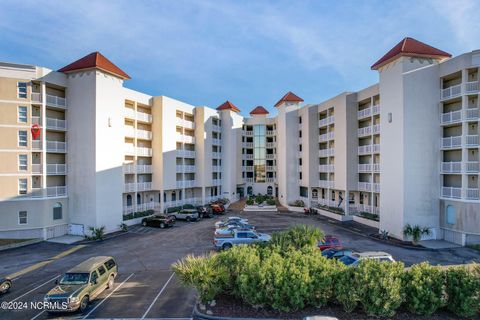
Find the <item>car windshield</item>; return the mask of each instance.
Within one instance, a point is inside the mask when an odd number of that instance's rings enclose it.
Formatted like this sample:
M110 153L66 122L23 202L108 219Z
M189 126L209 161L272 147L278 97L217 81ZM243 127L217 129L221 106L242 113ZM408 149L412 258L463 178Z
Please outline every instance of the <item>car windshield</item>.
M65 285L75 285L84 284L88 283L89 275L88 273L66 273L61 279L58 284Z
M357 260L349 256L345 256L339 259L339 260L346 265L349 265L355 262Z

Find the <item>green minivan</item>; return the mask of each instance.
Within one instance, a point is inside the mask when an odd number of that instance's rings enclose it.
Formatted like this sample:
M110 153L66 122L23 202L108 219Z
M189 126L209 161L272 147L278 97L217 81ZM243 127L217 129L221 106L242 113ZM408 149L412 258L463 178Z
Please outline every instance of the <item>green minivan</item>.
M63 275L60 279L56 281L56 286L47 293L44 298L44 302L48 312L72 312L78 310L82 312L86 309L90 301L96 298L103 290L113 288L115 278L118 272L116 261L112 257L106 256L98 256L90 258L76 266Z

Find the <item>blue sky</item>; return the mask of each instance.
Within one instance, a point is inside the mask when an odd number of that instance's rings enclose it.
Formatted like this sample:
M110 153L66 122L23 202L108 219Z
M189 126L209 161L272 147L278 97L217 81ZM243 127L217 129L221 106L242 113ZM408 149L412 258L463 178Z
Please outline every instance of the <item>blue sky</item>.
M304 99L306 103L318 103L344 91L355 91L377 82L378 74L369 68L372 64L405 36L413 37L455 55L480 48L480 29L478 25L479 2L474 0L454 1L427 0L417 1L232 1L211 0L184 1L180 0L162 1L34 1L2 0L0 4L0 61L35 64L57 69L93 51L100 51L132 77L125 86L153 95L166 95L194 105L218 106L228 98L246 114L259 104L274 112L273 104L289 89Z

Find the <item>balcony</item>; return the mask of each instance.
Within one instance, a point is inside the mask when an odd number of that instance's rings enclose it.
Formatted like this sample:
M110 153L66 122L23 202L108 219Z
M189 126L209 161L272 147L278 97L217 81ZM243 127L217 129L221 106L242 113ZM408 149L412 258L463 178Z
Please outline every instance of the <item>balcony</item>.
M372 128L372 133L375 134L380 134L380 124L375 124L377 125L373 125Z
M358 119L360 119L368 117L372 115L372 107L369 107L362 110L357 111Z
M142 156L151 157L152 155L152 149L147 147L138 147L136 148L137 154L137 156Z
M160 206L160 204L156 202L148 202L144 203L138 204L136 206L136 210L137 212L140 211L154 210Z
M43 170L42 165L43 164L32 164L31 167L32 169L31 170L32 174L41 174Z
M176 124L184 128L193 129L195 128L195 126L194 122L184 119L182 119L177 117L176 120Z
M60 197L67 196L68 194L67 186L56 186L54 187L48 187L44 189L40 188L32 188L31 190L31 194L26 196L27 197L35 198L56 197Z
M35 150L40 150L38 151L42 150L42 144L41 140L32 140L32 149Z
M178 189L179 188L191 188L195 186L195 180L184 180L180 181L177 181L176 185Z
M213 165L212 168L212 172L221 172L221 166L217 166Z
M254 171L254 167L252 166L244 166L243 169L243 171Z
M358 131L358 135L359 137L371 135L372 133L372 127L370 126L366 126L368 127L359 128Z
M375 153L380 153L380 144L373 144L372 147L372 152Z
M267 130L266 132L266 136L274 136L276 133L276 131L274 130Z
M366 145L362 146L359 146L358 149L358 154L360 155L371 154L372 152L372 145Z
M465 199L470 200L480 200L480 193L478 188L465 188L464 191Z
M47 146L46 150L47 152L58 153L65 153L67 150L67 144L66 142L56 141L47 141Z
M448 149L461 148L462 146L462 136L453 136L449 137L441 138L441 148L444 149Z
M266 177L266 183L276 183L276 178L274 177Z
M480 82L478 81L474 81L472 82L467 82L465 86L465 91L467 94L478 93L480 92Z
M253 131L249 130L244 130L244 135L247 136L253 136Z
M251 160L255 157L254 156L253 154L244 154L243 157L244 159Z
M126 145L125 150L125 154L128 155L135 155L135 147L132 145Z
M365 191L369 192L372 191L372 183L366 182L358 182L358 190L361 191Z
M372 171L372 164L358 164L358 172L364 172L368 173Z
M376 193L379 193L380 191L380 184L378 183L373 183L372 186L373 190L372 191Z
M216 186L221 185L222 181L221 179L212 179L212 184Z
M137 139L151 140L152 138L152 132L150 131L145 130L137 129L136 134Z
M197 170L196 169L195 165L177 165L176 168L176 172L182 173L181 172L189 173L193 173Z
M65 131L67 128L67 124L66 120L51 118L46 118L46 124L47 122L46 128L52 130L56 130Z
M217 132L221 132L221 127L218 125L212 124L212 131Z
M372 107L372 111L373 115L379 114L380 112L380 105L378 104L379 105L375 105Z
M266 148L274 148L275 146L275 142L267 142L266 144ZM253 143L252 146L253 148Z
M465 111L465 120L470 121L468 120L478 121L479 115L479 109L477 108L470 108L466 110Z
M254 182L254 178L245 178L243 179L244 183L253 183Z
M176 150L177 157L190 158L195 158L196 156L196 152L191 150Z
M465 163L465 169L466 173L479 173L480 171L480 163L477 161L470 161Z
M125 108L124 111L124 115L126 118L133 119L134 121L135 117L135 111L133 109L129 108Z
M444 100L456 97L461 95L462 91L462 86L460 83L459 85L455 85L444 89L441 89L441 99Z
M334 172L334 165L332 164L323 164L319 165L319 172Z
M215 145L221 145L221 140L217 138L212 138L212 144Z
M143 112L137 111L136 114L136 118L139 122L140 121L148 123L151 123L153 119L152 115Z
M378 163L374 163L373 166L373 170L375 173L379 173L380 171L380 164Z
M449 198L460 199L462 196L462 190L461 188L453 187L441 187L441 197Z
M46 167L47 171L47 175L65 175L67 172L67 165L65 164L47 164Z
M461 173L462 171L462 162L442 162L441 165L441 173Z
M334 138L334 132L332 132L334 131L323 134L319 135L319 142L323 142L331 140L335 139Z
M327 125L335 123L334 122L334 116L330 116L319 120L319 127L327 126Z
M63 109L66 109L67 105L66 104L66 99L61 97L56 96L47 94L46 97L46 105L48 106L55 107ZM43 102L41 93L31 93L31 98L32 102L36 104L40 104Z
M456 110L458 111L453 111L441 114L441 124L450 124L457 123L462 121L462 110Z
M253 142L245 142L242 144L244 148L253 148Z
M332 148L328 148L330 149L320 149L319 152L319 157L329 157L334 155L334 149Z
M275 171L276 170L276 166L266 166L266 171Z
M267 159L274 159L275 158L275 154L266 154L265 157Z
M324 188L333 188L334 184L334 181L326 180L319 180L319 187Z
M146 191L152 189L152 183L150 182L140 182L136 183L125 183L124 188L124 192Z
M216 159L220 159L221 157L221 153L219 152L212 152L211 155L212 153L212 158ZM252 155L251 154L252 158L249 159L253 159L253 154Z
M468 147L478 147L480 144L479 145L480 140L478 135L467 135L465 138L465 146Z
M126 126L125 129L125 136L128 137L135 137L135 130L133 126Z

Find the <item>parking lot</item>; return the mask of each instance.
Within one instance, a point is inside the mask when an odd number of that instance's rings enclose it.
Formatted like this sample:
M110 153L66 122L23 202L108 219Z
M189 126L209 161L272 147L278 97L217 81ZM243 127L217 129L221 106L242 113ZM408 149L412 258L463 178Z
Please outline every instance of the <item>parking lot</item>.
M195 292L188 288L182 287L170 269L172 263L188 254L201 254L212 250L213 224L218 219L214 218L190 223L178 221L174 228L162 229L138 226L131 227L128 233L104 241L91 243L66 256L51 260L55 256L73 246L45 242L0 253L0 275L7 275L41 262L47 262L44 266L14 279L11 291L0 298L2 302L21 302L42 301L44 296L54 285L54 281L64 272L90 257L98 255L110 255L116 259L119 267L119 272L114 288L104 291L97 299L92 302L84 313L49 315L42 310L36 310L29 307L22 310L0 310L0 319L46 319L51 318L74 319L123 318L191 319L195 298ZM249 223L256 225L259 232L269 233L286 228L291 225L300 223L316 225L326 233L338 236L346 247L350 247L355 251L387 251L397 260L404 261L407 265L426 260L433 264L459 264L480 261L480 254L472 249L461 248L438 251L421 251L391 246L348 231L331 223L326 218L290 213L247 212L243 213L233 212L229 215L239 215L249 219Z

